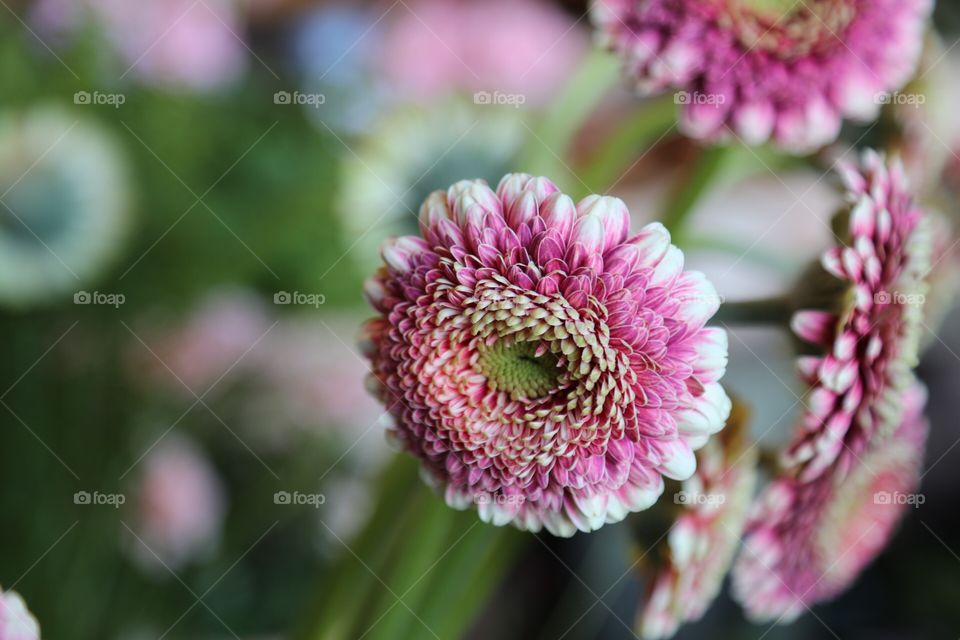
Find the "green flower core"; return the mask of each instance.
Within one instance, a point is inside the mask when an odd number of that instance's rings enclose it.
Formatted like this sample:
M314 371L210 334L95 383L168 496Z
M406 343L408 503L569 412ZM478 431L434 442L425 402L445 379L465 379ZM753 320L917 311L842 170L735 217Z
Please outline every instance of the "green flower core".
M479 370L487 377L489 386L493 389L509 393L513 399L533 399L546 395L558 386L563 369L559 367L557 357L548 351L538 356L537 351L543 342L512 342L501 340L481 350L478 365Z
M802 4L802 0L731 0L731 5L747 10L751 11L756 14L775 18L779 18L792 12Z

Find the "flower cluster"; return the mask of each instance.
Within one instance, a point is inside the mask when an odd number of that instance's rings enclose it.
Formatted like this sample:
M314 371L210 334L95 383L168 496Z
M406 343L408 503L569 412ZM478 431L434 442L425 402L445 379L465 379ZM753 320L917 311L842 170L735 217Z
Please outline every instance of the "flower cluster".
M548 179L508 173L494 190L483 180L464 180L428 195L419 210L419 234L388 239L382 249L383 265L365 287L366 298L380 315L365 325L363 345L372 365L371 386L396 421L390 437L420 461L424 476L455 509L475 507L484 522L568 536L617 522L658 502L669 480L679 481L676 504L661 502L631 529L641 540L666 513L672 526L654 545L639 543L646 586L636 624L646 639L666 638L704 614L733 566L734 594L754 621L790 621L811 606L840 594L887 545L907 505L916 503L926 436L925 389L915 376L931 281L949 282L954 269L933 269L948 258L950 232L938 232L909 189L903 163L867 149L856 163L838 162L846 202L830 228L838 242L809 270L782 308L753 302L734 309L724 320L770 310L802 345L796 368L806 388L794 432L779 456L764 456L772 477L755 498L760 457L739 409L721 434L734 407L720 383L728 362L726 331L708 326L721 300L704 275L684 269L684 257L664 226L653 222L631 236L627 206L616 198L592 195L576 203ZM838 139L844 118L872 121L916 69L932 4L929 0L708 0L595 0L592 11L603 42L618 53L643 94L674 88L687 134L710 142L735 137L753 145L770 142L790 152L811 152ZM365 213L396 219L409 191Z
M366 285L366 296L381 316L366 324L366 343L377 391L397 421L394 438L421 461L426 477L440 488L451 507L466 508L475 503L483 520L567 536L579 531L590 531L652 505L663 491L663 477L685 480L696 471L695 453L726 421L731 404L719 383L727 362L726 332L704 326L719 307L719 296L702 274L683 270L683 256L661 224L652 224L631 237L627 207L618 199L591 195L577 204L547 179L513 173L504 177L495 192L482 181L464 181L430 195L420 210L421 235L388 240L381 251L386 265Z
M822 354L801 356L797 368L809 388L794 438L781 456L779 472L748 512L756 480L757 454L739 417L718 437L732 406L719 381L726 367L726 332L704 326L719 308L719 296L702 274L683 270L683 256L656 222L630 237L627 206L613 197L589 196L577 204L548 180L523 174L506 175L494 191L483 180L463 181L429 196L419 211L421 235L389 239L381 252L386 265L366 284L366 296L380 315L366 325L364 345L372 364L372 386L395 419L394 441L420 459L424 475L456 509L475 505L483 521L564 536L591 531L656 504L668 479L684 481L681 495L723 500L685 500L670 516L673 524L651 573L637 624L646 638L669 638L682 623L700 618L718 593L745 531L746 547L735 568L735 593L755 621L791 620L809 606L842 592L885 545L917 485L925 438L924 392L914 376L934 241L927 217L913 202L901 164L868 150L858 164L840 164L847 205L833 222L838 241L798 289L792 327L797 337Z

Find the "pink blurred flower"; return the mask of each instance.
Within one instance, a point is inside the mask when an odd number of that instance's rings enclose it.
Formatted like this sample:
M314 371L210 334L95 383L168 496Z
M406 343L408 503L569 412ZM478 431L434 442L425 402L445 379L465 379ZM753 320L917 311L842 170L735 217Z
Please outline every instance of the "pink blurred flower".
M454 90L484 91L523 95L528 103L540 103L549 98L568 77L585 49L586 37L561 9L540 0L421 0L394 10L398 14L384 36L383 66L388 79L403 93L418 100L426 101Z
M835 464L849 465L874 437L884 437L901 423L901 396L913 383L912 369L916 366L932 247L929 221L913 202L900 162L889 162L875 152L866 151L859 166L842 164L841 173L846 187L849 209L839 215L836 226L843 244L827 251L820 262L833 281L824 286L838 293L823 300L820 290L812 294L825 308L805 309L795 314L791 327L801 339L823 349L825 355L800 358L800 375L811 387L807 410L803 413L799 437L782 457L785 467L799 466L798 480L811 481Z
M151 84L174 89L201 90L216 90L232 84L246 70L247 52L241 36L243 28L237 0L40 0L32 15L41 30L59 33L74 31L82 26L82 17L90 15L105 31L105 36L121 58L126 71Z
M40 640L40 628L34 616L29 612L23 599L18 593L10 591L6 592L0 591L0 640Z
M154 391L158 384L190 401L196 395L230 404L225 415L239 414L246 436L274 449L285 449L299 442L299 435L322 434L321 427L356 444L354 449L371 468L385 455L383 439L372 435L380 418L387 419L382 408L363 388L369 369L367 362L356 350L355 340L361 320L355 315L322 313L279 315L268 309L256 292L240 289L229 289L212 292L179 324L137 330L143 342L135 338L130 341L130 371L144 387Z
M682 624L700 619L718 595L738 549L757 478L757 448L749 443L745 412L736 410L724 432L705 445L697 454L698 467L694 476L685 482L676 501L683 506L668 534L665 549L652 549L646 553L663 552L661 560L653 560L654 569L649 577L649 589L641 605L638 627L644 639L651 640L672 637Z
M903 419L895 433L885 439L871 442L871 447L852 463L848 471L836 466L813 482L803 482L789 475L780 476L762 494L750 517L745 547L734 568L734 594L754 621L788 623L812 605L833 598L847 588L865 567L884 549L908 506L919 502L917 494L927 428L923 414L925 391L918 383L900 398L904 408Z
M799 152L812 150L836 140L844 117L868 121L878 116L881 94L899 89L913 74L922 49L924 31L933 3L929 0L812 0L802 3L761 0L716 0L709 2L689 2L682 0L593 0L593 16L604 43L623 57L627 74L636 80L639 91L646 94L677 87L683 127L691 136L713 140L728 137L730 129L750 145L771 141L786 149Z
M301 430L317 431L317 427L326 427L347 439L367 470L375 470L377 461L384 459L387 451L377 426L381 417L385 418L383 408L366 392L364 382L369 372L367 361L356 352L355 340L360 320L352 315L325 314L321 316L281 321L265 338L248 361L256 390L244 403L249 421L259 426L258 437L272 439L274 445L287 446L292 442L290 436Z
M135 531L139 539L131 542L133 557L146 568L155 569L165 566L170 569L175 569L211 551L218 541L225 513L225 496L220 480L210 462L196 445L181 436L170 434L154 447L143 462L144 468L135 491Z
M694 452L724 426L731 404L719 382L727 360L726 332L703 327L719 306L717 293L701 273L683 271L683 256L661 224L652 224L630 237L628 208L617 198L589 196L577 204L547 179L512 173L504 177L495 193L483 181L463 181L430 195L420 210L422 237L407 236L385 242L382 253L386 264L367 284L366 297L381 315L367 324L367 346L379 395L399 424L391 435L422 462L425 473L443 492L448 505L463 509L476 504L483 521L564 536L595 529L653 505L663 491L663 476L687 480L696 469Z
M211 295L191 315L185 325L143 339L154 353L149 352L138 340L131 343L135 354L135 369L140 372L146 371L150 381L159 381L173 389L192 397L191 393L201 395L246 357L248 353L268 331L270 324L263 304L252 292L225 290Z
M287 323L266 340L256 359L259 372L277 392L282 392L289 400L288 408L306 419L316 420L318 415L330 422L343 425L362 424L368 428L382 412L364 389L363 382L369 370L366 361L355 352L354 342L360 321L353 318L326 315L320 322L306 321Z

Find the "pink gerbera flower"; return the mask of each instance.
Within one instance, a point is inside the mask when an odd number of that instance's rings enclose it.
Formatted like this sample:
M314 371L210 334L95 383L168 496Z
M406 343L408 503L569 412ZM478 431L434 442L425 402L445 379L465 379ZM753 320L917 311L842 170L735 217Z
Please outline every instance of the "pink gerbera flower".
M651 224L631 238L627 207L617 198L591 196L576 204L547 179L513 173L504 177L495 193L482 181L463 181L429 196L420 211L422 236L387 240L382 251L386 265L367 283L366 296L381 315L366 326L366 342L380 396L398 422L393 434L402 446L421 460L425 475L443 491L447 503L459 509L477 504L482 520L565 536L595 529L652 505L663 491L663 476L686 480L697 466L693 452L724 426L731 404L719 383L728 353L725 331L703 326L719 307L717 292L701 273L683 271L683 257L661 224Z
M21 596L15 592L4 592L0 589L0 640L40 640L40 629L36 620L27 608Z
M748 143L757 144L770 140L791 151L809 151L835 140L844 117L868 121L876 118L881 102L878 96L901 87L911 76L919 60L926 23L932 7L931 0L806 0L594 0L593 15L604 42L624 59L628 74L636 79L641 93L655 93L670 87L681 89L677 102L683 105L683 125L689 134L699 138L715 139L726 135L728 127Z
M847 454L839 463L846 464L866 447L872 437L887 434L901 423L901 394L913 384L912 369L916 366L932 247L928 221L910 196L900 162L886 163L880 155L868 150L859 167L844 164L841 171L846 187L850 210L841 214L835 223L843 245L832 248L822 257L822 266L833 279L827 289L840 288L825 299L832 300L827 309L804 310L794 315L793 329L800 338L824 350L824 355L800 358L800 375L812 386L801 424L801 434L784 455L784 467L801 466L798 474L800 481L812 480L837 462L843 452Z
M661 559L653 562L654 568L649 578L649 589L641 605L638 626L643 638L650 640L672 637L683 623L700 619L718 595L738 549L757 478L757 449L749 443L745 411L735 411L725 430L697 453L698 468L695 474L685 482L674 500L683 506L668 534Z
M776 621L788 624L812 604L833 598L848 587L865 567L883 550L908 506L920 504L920 497L914 493L918 487L927 427L923 414L925 392L918 382L901 399L905 410L902 423L892 436L876 442L844 472L836 467L813 482L803 482L786 475L776 480L764 491L750 518L745 547L734 569L734 593L752 619L758 622Z

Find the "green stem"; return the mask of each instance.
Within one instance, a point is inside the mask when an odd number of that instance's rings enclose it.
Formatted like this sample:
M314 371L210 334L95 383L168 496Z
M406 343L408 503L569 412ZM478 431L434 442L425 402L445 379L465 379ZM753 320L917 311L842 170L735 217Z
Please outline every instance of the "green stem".
M357 557L376 573L385 561L390 544L384 543L384 532L398 530L397 524L409 504L409 500L419 487L415 462L406 456L397 456L382 474L376 499L376 508L363 531L353 540L346 543L352 551L343 550L338 561L325 576L315 606L308 614L309 618L294 637L304 640L340 640L348 637L357 617L367 603L368 596L378 586L377 577L366 570Z
M702 197L713 187L727 165L727 160L733 155L731 146L713 146L705 149L690 171L677 186L668 202L661 219L662 223L670 230L676 244L680 245L686 233L686 224L690 215Z
M588 166L581 172L581 178L590 193L603 193L608 191L620 181L629 169L628 165L644 154L654 144L667 133L676 122L676 107L671 96L665 96L646 103L610 133L589 160Z
M784 297L771 298L740 302L730 302L722 304L719 311L711 321L715 324L755 325L782 325L790 322L794 309L789 300Z
M403 536L394 540L395 547L392 554L397 562L383 579L388 587L381 590L379 600L369 615L363 616L351 636L382 640L407 637L429 637L430 630L426 623L420 621L418 610L425 591L436 574L439 557L445 552L456 553L456 547L450 549L450 532L455 529L455 519L458 514L435 496L428 495L425 487L421 489L422 501L412 523ZM409 626L414 634L408 635L403 632Z
M476 511L460 512L452 509L420 483L416 476L414 461L401 455L382 477L375 512L361 534L347 545L340 561L324 578L325 587L307 623L295 637L304 640L345 640L362 636L371 640L413 637L461 637L513 560L518 534L478 522Z
M781 465L779 453L768 448L760 448L758 461L760 468L764 470L772 476L774 476L781 472Z
M422 618L441 638L462 638L468 626L485 602L476 595L490 593L503 578L526 538L518 532L511 529L493 527L483 524L479 524L468 531L459 545L458 552L443 565L424 600ZM399 637L417 637L413 634Z

